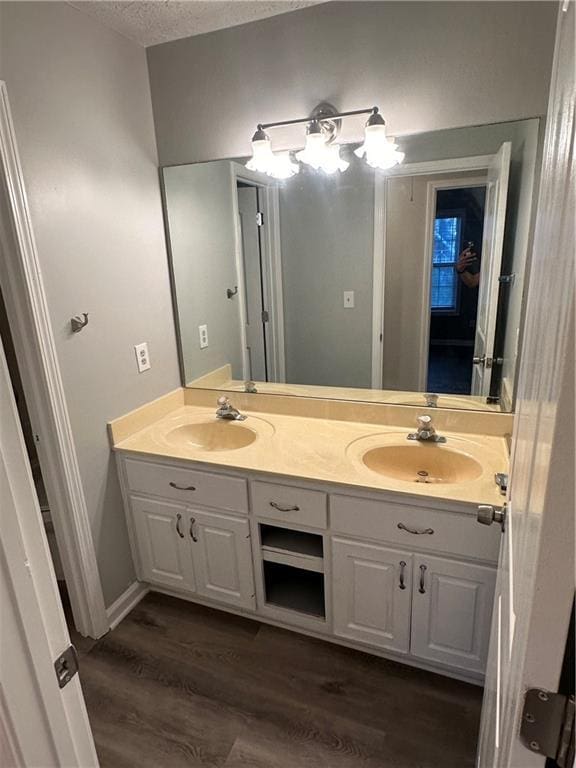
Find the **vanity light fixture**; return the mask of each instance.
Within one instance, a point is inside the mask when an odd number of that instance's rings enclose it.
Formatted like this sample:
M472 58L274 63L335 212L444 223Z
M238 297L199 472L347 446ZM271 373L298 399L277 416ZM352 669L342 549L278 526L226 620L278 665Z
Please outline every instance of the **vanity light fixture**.
M375 107L366 124L365 131L365 143L355 150L355 155L360 158L364 157L369 166L380 169L389 169L402 162L404 158L404 153L398 151L398 146L393 139L387 137L385 122L376 107Z
M364 142L354 153L360 158L365 158L368 165L374 168L389 169L404 160L404 153L400 152L394 141L386 136L385 122L376 107L339 113L331 104L321 103L309 117L263 124L259 124L252 140L253 155L246 165L249 170L257 171L278 179L287 179L299 172L299 165L292 160L289 152L274 153L266 129L299 124L307 124L305 148L295 153L296 160L308 165L312 168L328 174L345 171L349 166L349 162L340 156L341 145L335 142L343 118L366 114L370 115L366 124Z

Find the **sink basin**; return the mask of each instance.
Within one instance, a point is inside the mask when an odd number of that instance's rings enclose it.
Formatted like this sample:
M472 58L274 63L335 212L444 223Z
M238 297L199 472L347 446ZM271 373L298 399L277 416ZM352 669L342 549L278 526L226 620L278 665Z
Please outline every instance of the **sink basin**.
M407 482L443 484L461 483L477 479L483 473L483 467L479 462L465 453L438 444L413 443L401 445L396 444L371 448L362 455L362 462L367 468L381 475Z
M179 447L184 447L207 451L226 451L240 449L253 443L257 437L257 433L253 430L236 421L214 420L207 422L200 422L181 425L169 431L166 435L166 440L173 445Z

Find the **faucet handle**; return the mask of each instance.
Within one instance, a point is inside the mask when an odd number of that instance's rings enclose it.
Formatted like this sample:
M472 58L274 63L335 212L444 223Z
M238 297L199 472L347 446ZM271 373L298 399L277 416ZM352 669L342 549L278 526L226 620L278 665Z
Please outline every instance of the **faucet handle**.
M217 401L218 406L225 406L229 404L229 398L226 396L220 396Z
M417 422L419 427L424 429L430 426L432 421L432 418L428 415L419 415L417 418Z

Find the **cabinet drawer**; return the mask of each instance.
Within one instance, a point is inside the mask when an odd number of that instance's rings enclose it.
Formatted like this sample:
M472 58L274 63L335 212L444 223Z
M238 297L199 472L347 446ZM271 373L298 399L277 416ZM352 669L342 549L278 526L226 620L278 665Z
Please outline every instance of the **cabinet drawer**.
M400 504L333 495L330 499L331 525L333 531L360 538L364 537L400 544L404 547L445 552L490 561L497 561L500 541L500 530L497 526L487 527L478 524L474 516L463 514L445 512Z
M248 509L247 487L246 480L183 468L127 459L124 462L127 480L130 490L134 492L153 495L169 499L227 510L246 513Z
M325 493L268 483L255 482L251 485L253 510L256 515L276 520L319 528L327 529L327 498Z

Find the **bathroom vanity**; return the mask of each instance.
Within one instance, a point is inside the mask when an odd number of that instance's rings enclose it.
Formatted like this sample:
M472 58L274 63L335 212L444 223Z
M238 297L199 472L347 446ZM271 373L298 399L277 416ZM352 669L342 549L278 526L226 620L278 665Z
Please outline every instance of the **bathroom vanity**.
M183 404L186 394L176 393L109 425L116 454L137 576L152 589L248 616L414 665L481 683L486 663L500 534L498 529L477 524L477 504L502 505L502 497L493 479L496 472L507 472L506 440L493 429L494 418L509 418L499 413L492 417L491 435L447 431L445 444L428 444L406 440L411 427L254 411L243 422L216 420L215 408ZM415 410L390 407L396 419L413 425ZM444 412L442 418L462 426L464 415Z

